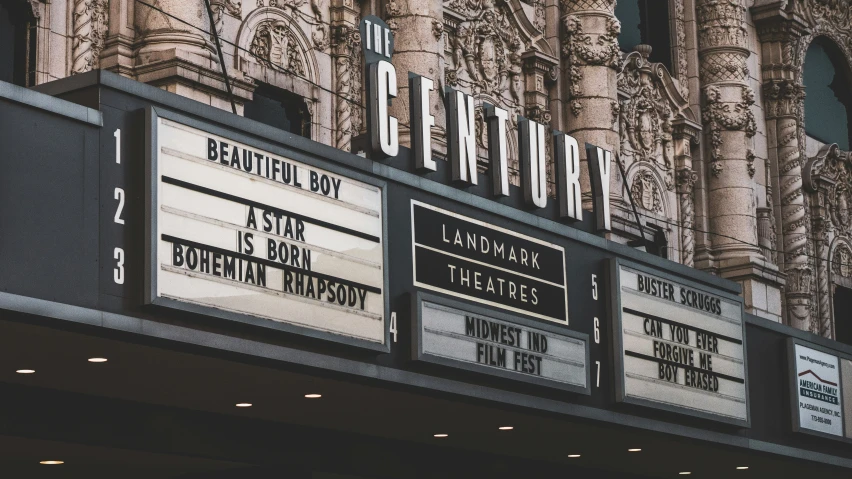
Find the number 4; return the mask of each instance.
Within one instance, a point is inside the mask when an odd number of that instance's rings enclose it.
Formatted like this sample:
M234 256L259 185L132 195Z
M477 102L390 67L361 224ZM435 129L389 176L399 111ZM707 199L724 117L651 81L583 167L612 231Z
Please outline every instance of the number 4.
M397 341L397 333L398 335L397 326L397 316L396 312L392 312L390 319L389 331L393 338L392 340L395 344Z

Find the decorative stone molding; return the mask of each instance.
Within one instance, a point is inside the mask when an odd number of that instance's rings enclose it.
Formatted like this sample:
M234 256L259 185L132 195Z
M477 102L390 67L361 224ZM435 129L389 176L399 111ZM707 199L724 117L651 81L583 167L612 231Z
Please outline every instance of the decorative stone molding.
M360 34L358 28L345 24L334 27L333 32L333 45L335 72L335 88L338 94L336 106L336 132L335 143L337 148L346 151L350 151L352 138L360 131L360 117L357 105L360 99Z
M632 182L630 189L630 193L635 204L644 209L655 213L662 214L664 213L662 204L661 191L653 175L647 170L638 170L634 176Z
M617 69L620 63L621 54L617 40L620 32L620 23L614 16L606 17L606 31L596 34L589 34L584 31L583 21L579 15L568 14L563 16L562 21L566 34L562 46L562 53L566 59L570 82L568 100L571 104L571 111L576 117L584 106L575 99L584 96L583 87L583 67L591 65L604 66ZM569 3L564 0L562 4Z
M679 198L681 238L682 261L684 265L693 266L694 262L695 242L694 235L694 187L697 180L697 173L689 167L683 167L677 170L676 178L677 190Z
M740 86L740 101L732 104L722 101L722 95L719 87L714 85L705 87L705 98L706 104L702 116L710 138L711 169L717 178L723 167L718 162L723 159L721 149L723 141L722 131L744 131L748 139L756 135L756 121L749 107L755 103L754 94L748 86ZM753 177L753 166L748 170ZM753 164L753 153L749 162ZM746 153L746 159L750 158Z
M689 98L688 77L688 63L686 33L685 6L685 0L674 0L675 12L674 11L675 23L675 43L672 47L672 57L677 67L677 77L680 82L681 92L685 98Z
M73 19L72 60L71 74L80 74L98 68L100 55L103 48L107 30L109 9L108 0L74 0Z

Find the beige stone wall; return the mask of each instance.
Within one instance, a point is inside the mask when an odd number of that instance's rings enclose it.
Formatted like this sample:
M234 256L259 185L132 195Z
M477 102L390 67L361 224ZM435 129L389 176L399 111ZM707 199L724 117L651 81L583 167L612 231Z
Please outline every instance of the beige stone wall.
M459 89L476 97L479 154L484 161L487 145L481 107L485 101L510 110L510 141L515 142L518 114L615 151L628 176L612 174L613 241L626 242L639 236L630 203L635 203L645 224L658 226L668 236L668 258L741 282L748 312L828 336L834 334L830 298L832 285L852 281L852 269L836 262L852 254L852 229L843 191L832 185L849 179L843 173L850 155L806 138L803 132L801 69L805 50L813 37L821 34L836 41L848 58L852 58L852 19L847 3L835 0L669 0L673 70L648 62L648 51L618 52L619 20L614 16L615 0L211 0L214 26L221 37L225 64L234 88L238 113L261 81L304 96L313 116L312 138L344 150L359 150L359 135L364 131L363 70L357 27L361 16L372 14L384 18L396 33L396 63L400 93L391 110L400 119L402 144L408 144L407 72L433 77L437 87L432 97L434 149L439 157L445 154L444 87ZM39 83L102 67L226 110L230 107L203 0L32 0L39 15ZM509 148L513 182L518 183L515 144Z

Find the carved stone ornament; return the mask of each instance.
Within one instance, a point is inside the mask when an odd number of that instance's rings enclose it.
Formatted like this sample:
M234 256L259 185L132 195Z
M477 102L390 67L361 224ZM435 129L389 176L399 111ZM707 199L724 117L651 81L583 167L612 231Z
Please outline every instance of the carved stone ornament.
M109 9L108 0L78 0L74 1L73 20L72 61L71 73L76 74L86 72L98 68L100 53L103 48L107 30Z
M446 3L446 7L463 17L452 30L448 38L450 52L448 69L455 69L457 81L469 82L473 94L483 93L500 98L504 92L509 92L511 100L516 104L521 104L523 100L522 84L523 80L521 56L527 49L517 27L512 21L505 2L499 2L499 6L492 0L453 0Z
M635 203L645 209L657 213L663 213L663 210L660 189L652 173L646 170L639 170L633 178L631 189L631 195Z
M836 248L833 255L832 268L833 274L843 278L848 278L852 277L852 251L847 244L841 243Z
M614 17L606 17L606 31L602 34L589 34L585 32L580 18L572 14L563 16L562 21L565 31L565 35L562 45L562 53L566 57L568 66L570 107L573 114L577 117L582 109L582 104L573 99L584 96L581 87L583 78L582 73L582 65L600 65L618 68L621 58L621 54L617 40L620 32L620 22Z
M745 86L741 86L741 100L733 105L722 101L719 86L711 85L705 88L706 105L702 117L710 135L711 170L717 178L722 169L717 161L722 160L720 149L722 142L721 131L726 130L732 131L736 130L744 131L749 138L756 134L756 124L754 116L749 107L755 103L754 94L750 88Z
M665 179L667 190L673 190L675 182L673 176L674 162L673 122L696 125L695 116L686 99L681 94L667 70L662 64L648 62L647 58L650 53L650 47L646 45L639 45L637 51L625 56L623 68L618 73L618 93L619 97L618 122L620 137L620 155L627 161L637 161L652 164Z
M831 144L823 147L816 156L808 161L804 169L805 187L812 192L824 192L825 206L832 225L836 230L838 234L852 235L852 159L849 152L840 151L836 144Z
M250 53L262 63L281 68L296 75L304 77L306 73L305 64L305 54L301 49L288 24L278 21L264 22L258 27L249 49Z

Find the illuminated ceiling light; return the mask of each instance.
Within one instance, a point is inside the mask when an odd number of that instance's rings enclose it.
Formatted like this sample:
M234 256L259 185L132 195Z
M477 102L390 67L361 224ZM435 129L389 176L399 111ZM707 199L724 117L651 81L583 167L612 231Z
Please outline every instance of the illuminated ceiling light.
M102 363L107 362L107 358L99 357L88 358L88 362L95 363Z
M504 431L512 430L515 428L512 426L502 426L497 429Z
M323 396L320 394L313 393L311 394L307 394L303 397L311 399L316 398L320 398Z
M627 452L639 452L643 450L640 448L632 448L627 450L629 451Z
M747 466L737 466L736 469L739 470L746 470L750 468Z
M64 461L54 460L47 460L43 461L38 462L43 465L57 465L64 464Z
M448 437L448 434L442 433L438 433L440 434L434 434L434 437L437 438L444 438Z
M579 454L570 454L566 457L573 458L578 458L582 456Z
M251 403L241 402L243 403L238 403L234 406L241 408L243 408L252 407L252 403Z
M15 371L17 372L15 373L24 374L31 374L35 373L35 370L29 369L20 369Z
M683 472L679 472L679 475L690 475L691 473L692 472L685 471Z

